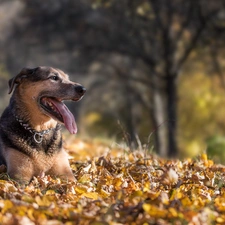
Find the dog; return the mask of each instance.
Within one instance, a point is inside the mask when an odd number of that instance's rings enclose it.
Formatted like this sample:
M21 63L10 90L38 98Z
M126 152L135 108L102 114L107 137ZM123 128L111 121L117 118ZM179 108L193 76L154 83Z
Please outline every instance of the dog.
M9 94L13 93L10 99L10 103L4 111L0 119L0 164L5 165L7 169L7 173L11 179L23 184L28 184L34 176L40 176L44 174L69 180L76 181L70 167L67 154L62 146L61 124L64 124L71 134L77 133L77 126L73 115L63 102L67 100L78 101L84 96L86 90L82 85L73 82L69 80L69 76L62 71L51 67L37 67L35 68L23 68L18 75L9 80Z

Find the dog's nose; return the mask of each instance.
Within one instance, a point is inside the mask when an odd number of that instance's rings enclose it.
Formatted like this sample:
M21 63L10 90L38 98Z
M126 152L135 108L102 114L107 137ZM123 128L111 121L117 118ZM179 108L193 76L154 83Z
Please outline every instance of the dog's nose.
M83 86L79 85L75 87L76 92L80 95L81 95L81 96L85 94L86 90Z

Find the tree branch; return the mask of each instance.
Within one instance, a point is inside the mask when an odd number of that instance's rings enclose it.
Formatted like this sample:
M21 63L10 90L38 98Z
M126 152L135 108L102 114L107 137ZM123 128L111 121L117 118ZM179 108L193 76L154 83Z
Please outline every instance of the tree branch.
M218 10L214 11L204 18L203 15L202 16L200 5L198 8L199 14L199 18L200 24L192 38L191 37L190 43L185 50L184 53L178 61L176 66L175 71L179 71L179 70L190 54L191 52L195 47L205 27L206 27L209 20L210 19L218 12Z

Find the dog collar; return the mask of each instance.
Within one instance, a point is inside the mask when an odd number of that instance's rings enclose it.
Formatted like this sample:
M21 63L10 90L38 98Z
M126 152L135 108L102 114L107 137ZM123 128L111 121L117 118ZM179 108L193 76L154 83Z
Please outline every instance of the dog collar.
M44 130L40 132L33 129L32 129L28 123L22 122L24 121L20 119L16 116L15 115L16 120L20 123L20 125L24 127L24 129L28 130L32 135L33 133L33 138L35 142L39 144L40 143L42 142L43 138L44 135L49 133L50 131L54 129L55 128L47 129L49 130Z

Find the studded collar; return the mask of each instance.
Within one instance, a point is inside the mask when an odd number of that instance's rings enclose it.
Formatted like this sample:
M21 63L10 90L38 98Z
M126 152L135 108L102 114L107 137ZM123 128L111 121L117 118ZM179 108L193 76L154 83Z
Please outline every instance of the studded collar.
M50 131L51 131L55 128L47 129L49 130L44 130L40 132L33 129L32 129L28 123L26 123L18 117L16 116L15 115L16 120L20 123L20 125L24 127L24 129L28 130L33 136L34 141L39 144L43 141L43 136L50 133Z

